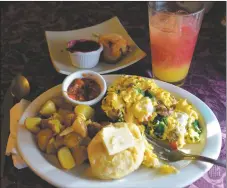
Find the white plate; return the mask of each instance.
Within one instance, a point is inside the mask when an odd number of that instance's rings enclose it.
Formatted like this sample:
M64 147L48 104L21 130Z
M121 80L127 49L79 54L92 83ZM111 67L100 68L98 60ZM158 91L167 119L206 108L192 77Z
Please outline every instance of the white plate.
M193 162L181 169L179 173L164 176L157 176L153 169L141 168L131 174L120 180L109 181L105 181L87 178L81 174L87 166L82 164L80 168L75 168L69 171L65 171L55 166L51 160L47 160L37 147L32 134L24 128L23 124L26 117L35 116L43 103L54 96L61 94L61 86L59 85L52 88L41 95L32 102L25 111L19 123L20 124L18 132L17 141L19 151L23 158L31 169L39 176L48 182L58 187L100 187L154 187L184 187L192 183L204 175L212 166L211 164L202 162ZM198 148L191 151L193 152L216 159L218 158L221 148L221 132L219 123L213 112L211 110L207 105L195 96L188 92L178 87L159 81L155 81L159 86L181 97L188 99L200 113L204 120L206 136L205 142L202 146L194 144L192 148ZM105 75L104 77L108 84L113 82L120 75Z
M132 46L132 51L128 54L120 61L115 64L108 64L104 62L99 62L94 68L90 69L101 74L109 73L115 71L116 71L131 65L137 62L147 55L141 50L135 43L129 35L117 17L115 17L102 23L97 25L81 29L68 31L47 31L45 32L49 50L50 55L54 68L60 73L68 75L80 69L72 65L70 57L67 50L65 50L67 46L67 42L74 39L95 39L93 36L94 33L101 34L116 33L121 35L128 41L130 46Z

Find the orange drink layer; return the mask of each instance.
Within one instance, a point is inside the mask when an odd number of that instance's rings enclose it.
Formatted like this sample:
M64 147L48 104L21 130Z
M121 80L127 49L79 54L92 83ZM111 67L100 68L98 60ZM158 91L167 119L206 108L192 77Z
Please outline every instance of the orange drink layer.
M193 24L195 18L188 18L183 20L182 17L175 14L160 12L149 18L149 23L150 35L152 58L152 70L154 77L161 80L172 83L179 83L183 81L187 75L189 70L193 54L197 39L198 33L198 29Z

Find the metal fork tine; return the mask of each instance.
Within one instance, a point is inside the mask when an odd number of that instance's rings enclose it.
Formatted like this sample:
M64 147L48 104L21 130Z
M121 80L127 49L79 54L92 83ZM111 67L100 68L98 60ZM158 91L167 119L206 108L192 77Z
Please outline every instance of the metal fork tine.
M145 133L147 140L152 145L154 149L154 153L161 159L165 161L174 162L182 160L199 160L211 163L226 168L226 161L218 160L214 160L214 159L203 156L190 154L187 154L179 150L174 150L169 146L165 143L154 138L146 133Z
M165 148L164 148L156 143L152 140L151 141L148 137L147 140L151 145L152 143L154 153L161 159L167 161L168 161L168 158L166 156L167 153L171 152L171 151Z
M173 150L169 145L161 141L156 139L157 138L154 138L146 133L145 134L146 136L148 141L153 145L157 146L155 147L163 148L163 150L168 150L168 152Z

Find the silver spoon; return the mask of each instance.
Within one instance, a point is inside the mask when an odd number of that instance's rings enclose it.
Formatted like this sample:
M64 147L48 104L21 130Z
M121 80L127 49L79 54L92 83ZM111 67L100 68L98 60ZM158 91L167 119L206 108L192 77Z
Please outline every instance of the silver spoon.
M22 75L17 75L12 82L11 87L11 92L12 96L18 99L19 100L23 98L25 96L29 94L30 90L30 85L27 79L28 78L26 78Z
M3 177L5 162L5 155L6 147L8 139L8 135L10 128L9 123L10 125L10 109L13 107L14 103L14 99L20 100L24 97L30 93L30 85L27 79L23 76L19 74L15 77L5 95L4 98L1 108L1 114L2 118L1 125L1 177Z

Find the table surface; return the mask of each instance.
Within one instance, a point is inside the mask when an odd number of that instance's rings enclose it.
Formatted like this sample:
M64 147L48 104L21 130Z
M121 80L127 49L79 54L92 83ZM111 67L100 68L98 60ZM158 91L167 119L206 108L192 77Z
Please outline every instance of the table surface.
M82 28L100 23L115 16L117 16L138 46L147 53L147 57L135 64L129 67L113 73L137 74L142 76L151 77L151 62L149 40L148 17L146 2L61 2L16 2L12 3L6 3L1 5L1 104L4 95L11 81L16 74L20 72L27 76L32 84L32 94L31 99L39 95L39 94L57 84L61 83L65 76L57 73L53 67L50 59L47 45L44 34L44 30L69 30ZM206 103L213 111L219 120L222 129L223 143L219 159L226 159L226 150L225 146L226 134L226 75L225 71L226 57L226 29L220 23L221 19L225 14L226 3L221 3L216 3L209 13L205 15L199 36L192 63L189 73L185 83L182 87L198 97ZM18 170L13 167L11 157L7 157L7 162L5 168L5 175L1 180L1 187L14 188L30 188L53 187L34 174L29 168ZM225 169L213 165L212 169L196 182L189 186L191 188L202 187L211 188L219 188L226 187L226 176Z

